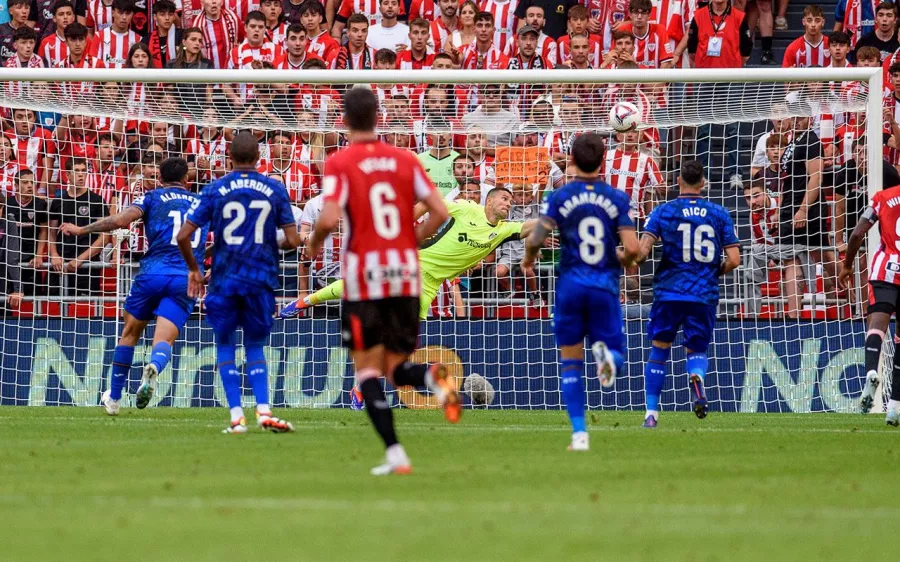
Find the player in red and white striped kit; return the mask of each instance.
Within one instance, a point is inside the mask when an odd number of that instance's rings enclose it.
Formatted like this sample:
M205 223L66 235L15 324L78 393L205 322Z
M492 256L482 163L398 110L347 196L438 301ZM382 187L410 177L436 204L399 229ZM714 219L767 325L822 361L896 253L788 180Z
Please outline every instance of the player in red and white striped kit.
M898 309L900 302L900 231L900 185L876 193L851 234L846 253L839 272L838 281L843 288L850 288L857 255L870 229L879 222L880 243L873 253L869 275L869 299L867 329L865 344L865 359L866 381L860 401L860 410L867 414L874 404L874 394L880 381L878 368L883 340L892 316ZM886 424L894 426L900 425L900 354L895 352L890 400L887 407Z
M195 18L190 26L202 29L204 40L204 57L210 60L214 68L222 69L228 67L230 51L242 40L243 28L238 17L233 11L223 7L223 0L205 0L204 5L204 11Z
M91 56L96 57L105 64L107 68L123 68L127 61L128 52L133 44L140 42L140 36L131 29L131 22L135 11L134 0L114 0L112 7L112 24L94 36L90 49Z
M508 55L511 48L514 48L515 34L517 27L518 18L516 18L515 13L518 4L518 0L483 0L479 6L481 10L492 14L494 26L494 36L493 41L495 46L502 52Z
M379 380L383 375L395 386L429 387L443 404L448 421L457 422L461 413L461 401L455 386L448 379L448 370L439 364L430 367L407 362L409 355L417 346L421 283L417 250L420 242L431 236L448 217L447 207L413 153L381 143L374 132L378 118L378 99L371 90L354 88L344 96L344 119L351 145L326 160L323 184L324 205L313 232L307 242L307 256L317 256L327 235L336 229L342 214L345 239L342 254L342 269L344 280L342 315L342 334L344 345L350 349L368 415L386 447L386 463L373 468L372 475L403 474L411 472L411 464L395 433L392 414ZM414 206L420 200L429 210L429 218L416 228Z
M821 33L825 22L822 10L818 6L810 5L804 9L803 18L804 35L794 40L787 48L785 52L782 66L786 68L794 67L803 68L815 66L825 67L830 65L830 58L828 38Z
M657 164L651 156L640 150L640 133L636 131L620 133L620 143L615 149L608 152L602 172L605 182L626 193L639 209L641 218L647 217L652 209L653 201L653 192L659 186L663 185L662 176Z

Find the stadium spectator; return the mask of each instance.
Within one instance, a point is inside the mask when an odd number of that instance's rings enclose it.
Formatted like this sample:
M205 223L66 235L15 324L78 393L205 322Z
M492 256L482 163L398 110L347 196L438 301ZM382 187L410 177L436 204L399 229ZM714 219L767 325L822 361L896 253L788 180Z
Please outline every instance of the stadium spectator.
M580 4L575 0L519 0L515 14L521 24L524 20L524 25L530 25L542 33L539 39L539 52L556 64L556 57L544 49L543 44L545 37L554 42L567 33L568 13L571 8Z
M430 22L430 30L429 47L434 53L442 52L447 41L450 37L452 33L456 32L459 24L459 17L460 5L459 0L438 0L439 17ZM477 12L477 8L472 8L471 28L472 38L474 38L474 13Z
M318 185L314 179L308 167L295 157L295 144L293 134L286 131L277 131L271 136L270 149L271 158L267 165L260 172L270 176L278 174L286 188L290 199L293 203L302 205L318 192Z
M407 24L398 22L398 17L400 10L400 0L379 0L379 9L381 16L380 22L370 26L367 38L367 44L375 51L386 48L400 52L409 48L409 39L410 29Z
M590 34L599 36L605 51L611 43L612 34L628 19L628 0L586 0L585 4L590 16L587 22L587 30Z
M302 298L311 291L316 291L341 278L340 256L341 240L340 226L337 231L329 234L323 241L322 250L320 256L305 256L305 247L298 268L298 298ZM300 221L300 228L299 232L302 244L305 244L312 231L315 224L322 211L324 196L320 194L310 199L304 206ZM309 283L310 277L313 281L312 288Z
M887 140L885 143L885 149L889 162L896 167L900 166L900 125L897 124L900 122L900 62L895 62L889 69L888 76L893 90L886 90L884 102L884 125L883 130L884 136Z
M89 234L81 236L66 236L58 230L61 223L73 223L79 226L84 226L108 215L108 207L99 196L87 188L88 162L81 158L73 158L68 161L67 175L68 184L61 197L54 198L50 205L49 217L48 248L52 270L58 273L75 274L64 282L64 287L69 287L69 294L84 295L99 293L101 275L98 269L81 267L92 260L101 252L106 240L106 235L96 234Z
M835 15L834 31L844 31L850 36L853 48L860 38L873 32L877 24L877 0L838 0L835 6Z
M142 42L148 45L156 68L166 68L169 61L175 59L178 46L182 44L183 30L175 26L177 6L172 0L155 0L152 6L155 28L143 37Z
M318 56L308 51L308 38L305 28L298 24L292 24L285 30L285 36L283 53L280 59L276 60L273 65L276 69L289 70L302 70L306 62L312 58L318 58ZM277 89L281 89L285 94L291 87L286 84L284 85L274 85Z
M126 184L125 176L122 172L122 166L116 162L116 144L111 133L101 133L97 136L96 163L93 167L96 171L96 185L95 190L103 199L109 203L113 212L119 212L118 198L125 188Z
M89 0L86 12L86 17L83 23L91 32L91 34L96 34L102 31L111 25L112 21L112 0ZM190 5L190 2L185 3Z
M682 57L687 49L690 25L693 19L694 13L698 6L698 0L687 0L680 3L680 9L673 10L672 16L666 28L667 33L675 45L673 55L674 62L684 68L690 68L690 61L688 57Z
M340 4L334 17L334 21L331 25L331 34L335 39L340 41L343 33L348 23L349 17L356 13L360 13L365 16L370 26L380 23L382 19L382 14L380 10L380 0L339 0ZM398 18L404 22L407 18L404 4L398 2Z
M487 135L483 128L479 126L475 126L467 129L466 133L464 151L465 155L471 158L475 165L473 177L478 180L481 184L493 187L494 179L494 152L489 148L488 143Z
M744 305L744 313L758 316L761 310L761 286L768 278L768 271L778 262L778 253L775 246L778 236L779 218L779 199L777 194L766 189L765 181L761 179L754 179L745 185L744 192L745 200L750 210L751 246L747 262L743 270L745 278L752 289Z
M516 13L519 0L483 0L480 4L481 10L491 14L494 27L494 32L493 43L499 50L505 54L509 53L512 47L514 40L514 35L517 28L517 18Z
M21 291L26 297L45 293L45 285L43 281L43 266L47 251L48 221L49 204L47 200L34 195L34 173L28 169L19 171L16 177L16 195L7 197L3 216L7 223L15 223L19 237L20 262L25 262L25 268L20 270ZM11 229L6 228L7 235L11 234Z
M13 142L17 159L17 164L20 169L25 168L35 171L37 176L36 189L37 195L46 197L50 195L49 188L50 177L54 167L54 159L56 155L57 147L50 132L37 126L35 114L32 110L16 108L12 110L12 122L5 133Z
M38 48L38 55L42 57L48 67L52 67L63 60L69 55L66 47L64 31L67 26L75 21L74 5L68 0L57 0L53 5L53 20L55 24L55 32L50 34L43 38Z
M471 0L467 0L460 5L458 12L459 16L456 28L450 31L449 35L443 44L443 52L448 53L455 63L459 64L461 57L460 53L462 49L476 41L476 25L475 21L479 11L477 4Z
M846 68L852 66L847 58L850 51L850 42L851 38L843 31L837 31L831 33L828 37L828 45L830 62L828 67L833 68Z
M347 43L340 47L334 65L334 69L374 69L374 51L366 43L369 27L369 19L361 13L354 13L347 20Z
M108 68L123 68L127 60L127 55L132 45L140 42L140 36L130 28L135 11L134 0L114 0L112 14L113 14L111 26L96 34L93 39L89 51L90 55L100 60Z
M301 17L303 13L301 10L306 0L294 1L296 0L283 0L282 5L283 19L291 24L300 23ZM323 8L323 23L326 22L325 12ZM332 5L332 0L329 0L327 4ZM333 5L331 8L333 12Z
M525 240L514 240L501 245L496 249L496 264L494 269L498 287L498 299L505 300L513 297L517 291L516 280L521 278L524 282L522 289L528 293L528 306L535 307L544 306L544 301L538 289L537 279L533 273L522 272L519 265L524 257L525 249ZM511 186L513 193L513 203L510 209L508 220L522 222L540 217L540 201L543 190L537 185L528 184Z
M284 48L287 29L293 22L286 20L282 17L283 13L283 6L281 0L262 0L259 5L259 11L264 15L266 30L266 39L278 46Z
M796 67L803 68L816 66L821 67L829 66L830 60L830 54L828 48L828 38L824 36L822 32L825 22L824 15L821 9L816 5L809 5L804 9L802 22L804 29L804 34L793 41L785 50L782 66L786 68Z
M574 69L582 69L597 68L598 57L590 55L595 54L590 51L590 42L588 36L584 35L574 35L569 38L569 56L563 61L562 66Z
M307 33L308 50L324 61L327 68L332 66L339 50L341 44L333 38L327 30L323 30L322 26L325 21L325 9L319 0L305 0L298 10L301 24L305 29Z
M773 133L766 136L765 150L768 166L764 167L753 174L752 179L762 183L764 189L768 192L776 194L780 194L782 190L783 175L780 165L781 158L784 151L789 142L788 136L780 133Z
M19 166L16 157L16 155L12 140L5 135L0 135L0 195L4 196L7 198L13 197L17 194L16 180L19 170ZM31 172L32 177L33 182L33 172Z
M477 125L483 128L488 132L487 139L490 146L506 146L510 144L520 124L520 119L515 113L503 108L503 93L502 86L494 84L485 84L479 88L479 96L482 102L475 110L463 116L462 121L467 129L473 126Z
M182 36L182 43L174 59L167 62L167 68L176 69L195 69L200 70L214 67L211 61L203 57L204 37L202 29L192 27L184 30ZM179 83L168 86L175 96L181 112L188 115L197 116L202 116L205 109L213 103L213 85L193 83Z
M188 181L195 186L194 192L207 183L222 176L227 173L227 144L222 130L214 126L199 127L199 133L197 137L189 140L186 146L185 154L188 165ZM204 110L203 117L207 122L214 123L218 121L218 115L214 107L210 106Z
M475 41L462 47L459 51L454 50L450 52L451 56L457 53L455 60L462 69L497 70L507 68L508 58L499 45L495 43L496 35L495 30L494 17L490 12L484 11L478 13L475 17ZM506 0L510 3L517 0Z
M37 39L37 36L33 28L28 27L21 27L14 32L14 43L15 55L7 59L5 66L9 68L41 68L45 67L43 59L34 52ZM20 83L11 84L8 89L11 93L16 92L24 85Z
M29 13L30 13L31 0L7 0L7 7L10 19L7 23L0 24L0 64L5 65L7 60L15 55L14 38L14 34L16 30L24 27L29 27L28 22Z
M235 12L224 6L223 0L202 0L203 11L191 23L191 27L200 29L203 35L203 56L211 62L213 68L222 69L227 68L232 50L242 39L243 30L240 20Z
M20 280L21 270L20 263L22 259L19 246L20 242L20 236L17 223L4 219L6 200L4 196L0 194L0 272L2 276L0 280L0 294L5 295L7 300L1 310L5 313L6 310L18 308L22 300L23 294Z
M607 53L602 56L601 62L599 68L609 68L613 69L617 68L620 64L630 62L636 62L634 57L635 49L635 38L631 31L620 29L612 33L613 42L613 46Z
M875 26L872 31L858 38L854 48L855 53L854 60L859 60L859 50L865 47L874 47L880 52L879 61L882 62L900 48L900 41L897 36L897 8L893 2L883 1L876 6L875 13Z
M410 22L408 36L408 49L397 49L401 51L396 57L396 66L400 69L431 69L436 54L428 52L428 44L431 26L427 21L421 18L416 18Z
M431 180L442 196L446 197L457 184L453 173L453 163L461 155L452 149L452 134L450 125L445 119L435 118L427 121L425 125L425 131L428 136L428 150L418 154L419 161Z
M589 32L589 22L594 21L589 16L588 9L579 4L569 9L568 16L568 32L557 40L558 50L558 63L565 64L570 58L570 43L572 37L584 35L588 37L590 55L595 58L590 63L595 66L599 66L601 60L600 55L603 51L602 46L602 40L599 35L595 35L593 31Z
M649 21L652 4L650 0L630 0L629 9L630 23L626 23L618 27L617 32L631 32L634 36L635 43L634 59L641 68L671 68L673 64L673 50L666 31L660 24L650 23Z

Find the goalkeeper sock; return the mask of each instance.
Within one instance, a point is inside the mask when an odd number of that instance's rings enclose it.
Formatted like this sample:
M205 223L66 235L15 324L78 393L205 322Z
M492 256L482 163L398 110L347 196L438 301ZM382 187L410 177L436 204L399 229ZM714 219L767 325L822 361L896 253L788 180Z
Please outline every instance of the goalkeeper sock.
M882 348L882 344L884 336L884 332L874 329L870 329L867 333L865 344L865 369L867 374L873 371L877 373Z
M121 399L124 387L127 382L127 378L132 366L135 347L120 345L115 348L112 362L110 388L110 398L117 401Z
M342 297L344 285L343 280L338 280L304 298L305 305L314 306L327 301L340 299Z
M705 378L708 368L708 359L705 353L692 352L686 355L686 368L688 375L696 375L700 377L701 381L705 382Z
M382 439L386 448L390 447L398 443L395 432L392 413L387 401L379 380L381 374L373 369L368 369L358 373L358 377L363 379L359 386L364 398L366 410L377 432Z
M217 343L217 362L219 371L229 408L233 409L242 407L241 400L241 378L235 364L235 345L232 343L227 344Z
M413 387L433 386L426 383L430 382L426 380L429 367L427 364L417 363L406 361L396 367L393 373L393 381L395 386L415 386Z
M167 342L159 342L154 345L152 349L150 362L155 366L158 373L163 371L168 364L171 358L172 350L171 345Z
M646 407L648 415L653 415L658 417L660 408L660 399L665 380L671 348L660 348L652 345L644 371L645 381Z
M571 359L563 359L561 363L561 388L568 415L573 429L573 433L586 431L585 416L585 392L583 380L583 360Z
M263 413L269 412L269 401L268 372L266 359L264 353L264 342L248 342L246 345L246 356L247 358L246 369L257 405L257 410Z

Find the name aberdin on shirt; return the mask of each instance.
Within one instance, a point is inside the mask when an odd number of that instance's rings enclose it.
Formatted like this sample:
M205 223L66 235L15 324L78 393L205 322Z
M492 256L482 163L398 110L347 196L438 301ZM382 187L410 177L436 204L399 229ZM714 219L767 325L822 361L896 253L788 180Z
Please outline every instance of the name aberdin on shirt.
M254 179L246 178L237 178L224 185L220 186L218 190L219 194L224 196L233 191L241 189L249 189L260 192L270 198L274 193L274 190L264 183Z

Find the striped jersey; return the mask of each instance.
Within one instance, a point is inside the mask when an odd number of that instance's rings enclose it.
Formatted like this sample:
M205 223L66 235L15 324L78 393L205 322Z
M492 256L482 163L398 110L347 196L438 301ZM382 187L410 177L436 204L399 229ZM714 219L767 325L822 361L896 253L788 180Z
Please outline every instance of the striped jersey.
M485 0L480 3L480 10L490 12L494 18L494 26L495 30L493 43L505 54L514 42L517 24L517 20L515 13L518 4L518 0L507 0L503 1L493 0Z
M138 34L131 30L121 33L114 31L111 26L101 32L95 35L91 45L90 54L104 63L107 68L123 68L126 64L129 51L132 45L140 42L140 38Z
M872 199L868 208L863 212L863 217L872 223L880 222L880 244L873 254L869 277L869 281L880 281L900 285L900 236L897 231L900 226L900 186L887 189L877 193Z
M653 158L647 154L637 150L625 152L621 145L607 153L602 175L606 183L624 192L630 197L634 204L640 207L646 196L644 192L662 184L662 176L658 166Z
M789 68L793 67L804 68L815 66L824 67L830 66L830 54L827 36L822 36L821 40L816 44L809 43L804 35L796 39L789 45L785 51L782 67Z
M229 56L232 50L240 41L242 27L240 21L235 13L224 7L218 19L212 20L204 13L199 14L192 23L192 27L197 27L202 30L204 38L204 47L203 56L211 61L214 68L222 69L227 67L229 63Z
M42 40L39 47L36 51L38 55L42 57L48 66L52 67L60 63L68 57L69 53L64 37L60 37L57 33L53 33Z

